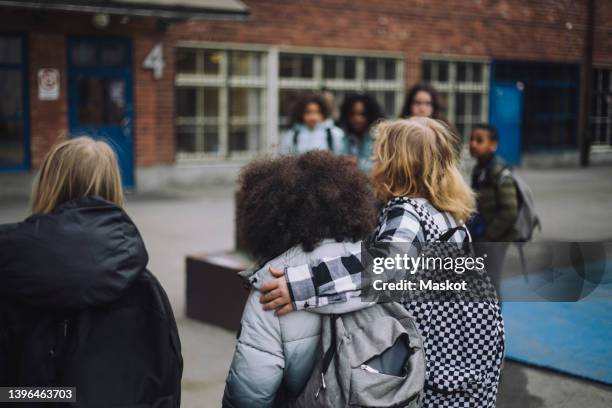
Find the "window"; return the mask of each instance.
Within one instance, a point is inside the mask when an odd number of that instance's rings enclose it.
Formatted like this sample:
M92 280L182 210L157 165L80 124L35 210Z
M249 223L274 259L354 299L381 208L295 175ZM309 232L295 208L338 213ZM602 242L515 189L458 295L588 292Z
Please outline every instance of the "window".
M592 102L590 120L590 131L593 145L604 146L612 146L612 69L605 69L599 68L593 70L593 75Z
M290 110L300 95L306 92L315 92L325 88L333 92L337 110L347 94L361 92L370 94L377 99L387 116L395 117L398 113L403 96L404 84L404 69L403 60L396 58L374 57L365 57L350 55L319 55L282 52L279 58L279 122L281 130L287 129L290 124Z
M488 110L489 78L489 66L487 62L477 61L445 60L430 59L423 61L422 71L423 81L431 84L440 94L445 111L445 116L457 129L459 133L465 140L469 135L474 125L483 122L487 122Z
M0 104L0 169L23 169L28 165L29 149L27 135L27 114L26 103L27 93L24 91L28 73L24 63L23 40L20 36L0 36L0 93L2 97Z
M125 116L125 90L126 84L124 79L118 78L79 77L77 80L79 106L78 115L78 123L85 126L121 126L123 120Z
M495 83L500 82L521 82L523 87L521 133L521 151L532 152L554 149L575 149L577 138L579 84L579 65L575 64L526 61L496 60L494 64Z
M84 40L73 40L70 54L71 64L76 67L119 67L130 66L128 45L124 43L118 43L111 40L98 41Z
M230 51L209 49L179 48L176 51L176 62L177 156L181 158L224 157L250 155L261 148L264 131L266 74L264 53L251 51Z
M185 42L175 49L176 121L177 159L182 160L215 158L248 157L269 148L274 148L277 138L277 132L289 126L290 110L299 96L305 92L317 92L324 88L331 90L338 106L348 93L362 92L371 94L377 98L388 116L393 117L397 115L404 93L404 62L399 58L350 55L315 54L302 52L279 51L275 49L252 49L248 46L227 45L227 49L218 48L218 44L194 44ZM80 50L80 60L85 62L92 58L88 49Z
M314 74L314 58L310 55L301 55L297 54L293 55L289 54L281 54L279 66L279 74L281 78L312 78Z

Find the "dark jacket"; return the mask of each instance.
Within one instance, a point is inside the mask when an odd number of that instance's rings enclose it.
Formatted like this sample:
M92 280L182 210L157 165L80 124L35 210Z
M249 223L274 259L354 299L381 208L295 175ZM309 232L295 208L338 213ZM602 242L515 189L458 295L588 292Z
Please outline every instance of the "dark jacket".
M142 407L173 408L180 406L180 383L183 365L176 323L167 296L157 280L146 268L148 257L143 241L135 225L121 208L99 198L91 197L61 204L52 213L32 216L20 223L0 226L0 386L73 386L77 388L77 407Z
M477 195L477 211L484 221L485 225L485 240L496 242L510 242L516 240L517 236L515 225L518 214L518 195L514 181L511 176L502 177L502 172L508 167L500 157L493 156L487 163L475 165L472 176L472 186Z

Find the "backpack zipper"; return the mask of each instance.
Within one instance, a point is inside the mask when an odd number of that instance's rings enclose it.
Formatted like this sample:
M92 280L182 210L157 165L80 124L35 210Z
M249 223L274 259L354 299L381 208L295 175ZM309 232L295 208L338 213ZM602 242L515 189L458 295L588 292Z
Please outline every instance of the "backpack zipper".
M374 373L378 374L381 373L377 370L373 368L368 365L364 364L363 364L359 367L363 370L370 373Z
M321 384L320 386L315 393L315 398L319 398L318 397L320 393L321 389L326 389L326 385L324 377L324 373L321 373Z

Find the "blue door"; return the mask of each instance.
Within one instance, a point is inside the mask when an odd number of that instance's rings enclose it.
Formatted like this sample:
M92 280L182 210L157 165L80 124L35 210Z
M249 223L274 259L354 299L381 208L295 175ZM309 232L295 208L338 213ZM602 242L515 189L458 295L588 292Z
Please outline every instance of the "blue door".
M498 147L497 152L508 164L517 165L520 163L521 150L521 128L523 101L523 97L522 84L515 82L498 82L494 81L491 83L489 120L491 125L495 127L498 131Z
M76 37L69 39L68 45L69 111L69 125L71 136L88 135L96 139L103 140L113 147L118 157L124 187L131 189L134 185L134 175L132 81L131 44L129 40L109 37L105 38Z
M2 100L0 104L0 172L7 171L18 171L29 170L30 166L29 108L28 99L29 92L28 85L28 73L26 41L26 36L20 35L10 35L0 34L0 93Z

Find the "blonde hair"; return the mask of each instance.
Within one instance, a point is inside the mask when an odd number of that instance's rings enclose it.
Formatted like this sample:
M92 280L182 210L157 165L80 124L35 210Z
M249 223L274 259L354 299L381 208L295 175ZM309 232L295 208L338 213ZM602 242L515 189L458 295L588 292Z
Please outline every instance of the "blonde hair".
M96 141L89 137L82 136L55 144L45 157L39 174L34 186L32 196L32 213L37 214L42 214L50 212L58 205L64 202L83 197L96 195L119 206L123 206L123 193L119 168L115 154L109 145L101 141Z
M464 180L458 168L455 148L459 139L443 122L423 117L412 117L414 118L382 122L376 127L375 162L372 173L375 191L379 199L387 201L395 197L424 197L438 210L448 212L460 223L464 223L474 211L475 205L474 193Z

